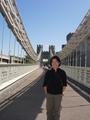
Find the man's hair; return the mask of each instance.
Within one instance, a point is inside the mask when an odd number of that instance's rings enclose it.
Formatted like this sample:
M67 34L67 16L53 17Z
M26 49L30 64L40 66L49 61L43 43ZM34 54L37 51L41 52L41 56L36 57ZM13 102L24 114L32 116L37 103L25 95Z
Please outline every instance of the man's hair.
M55 59L59 62L59 67L61 65L61 61L59 57L55 55L56 56L51 57L50 62L51 67L52 66L52 62L54 58Z

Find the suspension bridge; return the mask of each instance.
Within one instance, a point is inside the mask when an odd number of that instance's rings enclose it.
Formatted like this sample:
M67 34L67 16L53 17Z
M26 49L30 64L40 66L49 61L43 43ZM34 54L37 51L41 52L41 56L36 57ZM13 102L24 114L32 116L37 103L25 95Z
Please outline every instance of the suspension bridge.
M56 55L60 57L62 63L61 68L65 70L68 78L68 87L67 87L63 97L62 106L61 119L64 120L89 120L90 118L90 8L83 19L74 33L69 33L67 36L67 43L64 45L62 45L62 50L58 52L55 52L55 46L51 45L49 45L48 51L43 51L43 45L37 45L37 51L34 50L26 31L16 3L15 0L0 0L0 44L1 48L0 53L0 120L26 120L45 120L46 118L46 109L45 105L46 101L43 89L41 88L42 84L45 72L46 72L46 68L45 66L49 67L49 62L50 58L54 55ZM6 40L8 44L7 45L7 54L4 53L4 51L6 42ZM6 31L8 32L8 36L6 36ZM7 41L7 37L8 37L8 41Z

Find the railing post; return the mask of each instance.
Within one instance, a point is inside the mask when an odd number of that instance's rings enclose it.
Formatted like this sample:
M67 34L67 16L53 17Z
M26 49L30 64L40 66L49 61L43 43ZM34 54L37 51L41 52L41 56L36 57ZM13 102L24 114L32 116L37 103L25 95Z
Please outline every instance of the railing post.
M9 42L9 49L8 53L9 57L9 64L10 62L10 56L11 52L10 54L11 50L10 52L11 42L11 29L10 31Z
M85 46L85 77L84 82L86 85L87 79L87 40L84 42Z
M74 50L73 52L73 67L74 65Z
M75 58L76 62L75 60L75 66L77 66L77 47L76 49L76 60Z
M68 56L68 67L69 65L69 54Z
M80 54L80 66L79 64L80 69L79 72L80 70L79 80L81 83L81 57L82 59L81 54L81 45L79 46Z
M71 52L70 54L70 66L71 68ZM70 76L72 76L72 70L70 69Z
M13 63L15 62L15 56L16 44L16 40L14 38L14 52Z
M78 78L78 74L77 70L78 72L77 63L77 46L75 51L76 53L76 54L75 58L76 56L75 61L75 65L76 73L75 71L76 75L76 81Z

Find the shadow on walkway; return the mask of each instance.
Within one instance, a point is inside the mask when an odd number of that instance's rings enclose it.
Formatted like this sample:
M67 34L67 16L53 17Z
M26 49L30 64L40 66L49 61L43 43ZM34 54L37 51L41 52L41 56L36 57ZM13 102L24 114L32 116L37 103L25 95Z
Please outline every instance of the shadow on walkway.
M43 112L42 111L41 107L45 97L43 92L44 92L42 88L42 84L43 78L40 79L42 80L40 80L27 91L21 96L16 97L13 102L0 112L0 120L35 120L35 119L39 113Z

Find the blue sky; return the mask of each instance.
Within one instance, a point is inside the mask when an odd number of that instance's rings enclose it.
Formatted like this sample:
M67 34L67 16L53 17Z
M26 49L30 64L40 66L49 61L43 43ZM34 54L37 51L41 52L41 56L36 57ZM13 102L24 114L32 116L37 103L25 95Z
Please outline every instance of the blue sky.
M56 51L60 51L61 49L61 45L65 43L66 43L66 35L70 32L74 32L78 26L88 10L89 8L90 10L90 0L16 0L17 5L20 12L20 14L22 18L25 28L30 39L32 45L35 51L36 51L36 48L37 44L43 44L44 46L44 50L48 50L48 46L52 44L55 45Z
M54 44L56 48L56 51L58 51L61 49L61 45L64 43L66 43L66 35L70 32L74 32L81 21L90 7L90 0L25 0L27 1L21 0L17 0L17 4L19 8L20 13L23 19L24 24L29 37L34 48L35 50L37 44L43 44L44 46L44 50L48 50L49 43L50 44Z

